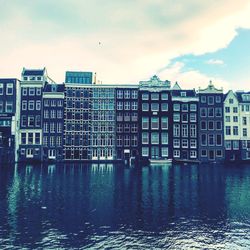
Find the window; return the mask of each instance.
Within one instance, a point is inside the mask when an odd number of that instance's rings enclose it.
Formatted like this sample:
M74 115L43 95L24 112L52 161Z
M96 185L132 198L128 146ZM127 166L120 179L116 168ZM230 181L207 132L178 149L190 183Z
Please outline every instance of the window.
M197 141L195 139L191 139L190 142L190 148L196 148L197 146Z
M197 105L195 104L190 104L190 111L197 111Z
M231 127L230 126L226 126L226 135L231 135Z
M233 126L233 135L238 135L238 126Z
M35 94L35 88L29 88L29 94L30 96L34 96Z
M43 128L45 133L48 133L49 132L48 127L48 123L46 121L44 124L44 128Z
M230 107L225 107L225 113L230 113Z
M231 150L231 141L225 141L225 146L226 150Z
M162 132L161 137L162 144L168 144L168 133L163 133Z
M3 83L0 83L0 95L3 95L4 90L3 89L4 85L3 87Z
M187 113L183 113L182 116L182 122L188 122L188 114Z
M247 137L247 129L245 128L243 128L242 134L243 132L243 137Z
M143 93L142 96L142 100L148 100L149 98L149 97L148 93Z
M28 144L33 144L33 133L28 133Z
M58 107L62 107L63 105L63 101L61 100L59 100L57 101Z
M39 96L41 95L41 88L36 88L36 95Z
M216 103L221 103L221 97L220 96L216 96Z
M149 129L149 118L147 117L142 117L142 129Z
M201 154L202 157L206 157L207 155L207 150L203 150L202 149Z
M173 109L175 111L180 111L180 104L174 104Z
M218 117L222 117L222 109L220 108L215 108L215 116Z
M182 110L183 112L187 112L188 110L188 104L182 104Z
M201 134L201 144L202 146L206 146L207 144L207 135L205 134Z
M12 113L13 111L13 102L11 101L6 101L6 112L8 113Z
M137 102L132 102L132 110L137 110L138 109L138 105Z
M230 105L231 104L235 103L234 102L234 101L231 97L229 100Z
M180 156L180 150L175 150L173 151L174 157L179 158Z
M247 125L247 117L242 117L242 121L243 125Z
M4 111L4 106L3 101L0 101L0 113L3 113Z
M174 113L173 120L175 122L180 122L180 114L178 113Z
M186 124L182 124L182 137L188 137L188 125Z
M213 96L209 96L208 99L208 105L213 105L214 103L214 97Z
M40 115L37 115L35 118L35 125L36 127L40 127L41 125L41 119Z
M168 129L168 117L162 117L161 120L161 128L164 129Z
M213 121L209 121L208 124L208 130L214 130L214 122Z
M26 133L21 133L21 144L26 144Z
M210 146L214 145L215 143L214 138L214 134L209 134L208 137L208 141Z
M206 96L201 96L201 103L206 103Z
M154 111L159 111L159 104L157 103L151 103L151 110Z
M59 135L57 138L57 143L56 141L57 145L58 146L62 146L62 139Z
M162 147L161 151L162 153L162 157L168 157L168 147Z
M124 93L124 97L125 99L129 99L130 97L130 91L129 90L125 90Z
M40 144L40 133L35 133L35 144Z
M173 142L173 147L175 148L179 148L180 146L180 140L178 139L174 139Z
M157 117L152 117L151 120L151 129L159 129L159 118Z
M190 124L190 137L196 137L197 135L197 133L196 124Z
M124 105L124 109L126 110L130 110L130 102L125 102Z
M124 131L125 133L129 133L130 131L130 124L126 123L124 125Z
M188 140L187 139L183 139L182 142L182 148L188 148Z
M8 83L7 86L6 91L6 95L13 95L13 84L12 83Z
M117 146L122 146L122 136L121 135L117 135Z
M238 122L238 116L233 116L233 122Z
M129 147L130 145L130 136L129 135L125 135L124 138L124 146Z
M137 124L132 124L131 127L131 132L133 133L137 132Z
M216 130L222 130L222 122L221 121L217 121L216 124Z
M233 107L233 113L238 113L238 108L237 107Z
M151 135L151 144L159 144L159 133L155 132L154 131Z
M159 94L157 93L151 93L151 100L159 100Z
M55 133L55 123L50 123L50 131L51 133Z
M226 122L230 122L230 116L226 116L225 119L226 117Z
M57 113L57 118L60 118L58 119L63 118L63 114L62 110L58 110Z
M57 133L61 133L62 131L62 123L58 123L57 126Z
M51 111L51 118L56 118L56 112L53 108Z
M161 99L164 100L168 100L168 94L166 93L162 93L161 95Z
M195 150L191 150L190 153L190 158L197 158L197 152Z
M149 136L148 132L143 132L142 135L142 144L148 144L149 142Z
M117 102L117 110L122 110L123 108L123 103L121 102Z
M41 101L36 101L36 110L41 110Z
M138 120L138 116L137 113L132 113L131 116L132 121L137 121Z
M181 97L186 97L186 92L181 92L180 95L181 93Z
M27 116L23 115L21 117L21 126L24 127L26 126L26 121L27 123L26 117Z
M218 157L222 157L222 150L216 150L216 156Z
M205 121L201 121L201 130L206 130L207 128L207 122Z
M233 149L235 150L239 149L239 141L233 141Z
M136 135L132 135L131 138L131 145L133 146L137 146L137 136Z
M132 99L137 99L138 98L138 94L137 90L132 90Z
M34 110L34 101L32 100L33 101L29 101L28 104L28 109L30 110Z
M28 116L28 127L33 127L34 125L34 117L32 116Z
M175 137L179 137L180 135L180 125L178 124L174 124L173 129L173 136Z
M51 100L51 106L54 107L56 106L56 100Z
M214 117L214 108L208 108L208 117Z
M44 118L49 118L49 110L44 110Z
M217 134L216 137L216 144L217 146L221 146L222 144L222 135L221 134Z
M202 117L206 117L207 115L207 109L205 108L201 108L200 111L200 116Z
M161 106L161 110L164 111L168 111L168 103L162 103Z
M123 91L122 90L118 90L117 93L117 97L118 99L122 99L123 97Z
M23 96L27 96L27 88L22 88L22 94Z
M142 103L142 111L149 111L149 104L147 103Z
M149 156L149 148L147 147L142 147L142 156L146 157Z
M22 101L22 110L27 110L27 101Z

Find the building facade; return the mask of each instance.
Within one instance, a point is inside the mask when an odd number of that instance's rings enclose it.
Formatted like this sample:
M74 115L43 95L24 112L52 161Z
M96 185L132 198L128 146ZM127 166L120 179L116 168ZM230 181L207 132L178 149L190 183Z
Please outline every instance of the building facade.
M198 161L198 150L199 146L198 141L198 105L199 99L196 94L195 90L180 90L182 89L176 90L175 89L171 91L173 107L173 159L176 161Z
M206 89L199 89L198 93L199 99L199 160L202 162L212 162L223 161L225 157L224 148L224 136L223 99L223 89L216 89L211 81Z
M21 95L20 118L20 126L19 149L19 161L28 160L35 160L39 161L43 160L42 136L43 132L42 128L43 106L43 97L42 92L45 84L48 80L46 69L32 70L24 68L22 73L21 84Z
M18 149L18 145L19 125L20 121L19 120L20 94L19 96L20 88L20 81L16 79L0 79L0 162L13 162L17 157L16 153Z
M128 161L132 157L136 157L139 155L138 146L138 86L134 85L127 85L129 86L116 87L116 98L115 102L116 108L116 149L117 159L125 160Z
M64 84L45 84L43 92L43 160L54 160L63 161L63 142L64 120Z
M92 84L93 80L93 73L91 72L72 71L67 71L66 74L65 79L65 83L82 84Z
M162 159L172 159L172 104L170 90L170 81L161 81L157 76L153 76L149 81L141 81L139 85L139 106L138 110L139 118L139 142L140 158L143 160L147 160L152 161Z
M66 160L90 160L92 157L91 140L92 118L92 90L91 85L75 84L65 84L65 92L64 115L64 141L63 139L64 159Z
M225 160L228 161L238 161L241 159L240 146L241 131L240 128L240 119L241 121L240 112L238 98L234 92L230 90L225 96L224 103L224 132L225 154Z

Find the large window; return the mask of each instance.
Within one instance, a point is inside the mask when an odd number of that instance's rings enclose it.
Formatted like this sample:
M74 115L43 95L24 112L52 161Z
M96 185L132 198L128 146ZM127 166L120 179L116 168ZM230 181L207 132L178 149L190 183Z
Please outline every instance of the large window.
M173 129L173 136L175 137L179 137L180 135L180 125L178 124L174 124Z
M159 104L157 103L151 103L151 110L154 111L159 111Z
M151 133L151 144L159 144L159 133L158 132L155 132Z
M190 124L190 137L196 137L197 135L197 133L196 124Z
M125 90L124 93L124 97L125 99L129 99L130 97L130 91L129 90Z
M151 120L151 129L159 129L159 118L157 117L152 117Z
M132 90L132 99L137 99L138 98L138 94L137 90Z
M142 111L149 111L149 104L147 103L142 103Z
M159 100L159 94L157 93L151 93L151 100Z
M148 100L149 98L149 97L148 93L143 93L142 96L142 100Z
M186 124L182 124L182 137L188 137L188 125Z
M233 126L233 135L238 135L238 126Z
M168 103L162 103L161 106L161 110L164 111L168 111Z
M147 147L142 147L142 156L146 157L149 156L149 148Z
M163 133L162 132L161 137L162 144L168 144L168 133Z
M162 147L161 152L162 150L162 157L168 157L168 147Z
M162 117L161 120L161 128L164 129L168 129L168 117Z
M226 126L226 135L231 135L231 127L230 126Z
M149 142L149 136L148 132L143 132L142 135L142 144L148 144Z
M142 129L149 129L149 118L147 117L142 117Z
M123 110L123 102L118 101L117 104L117 110Z
M174 104L173 109L175 111L180 111L180 104Z
M175 148L179 148L180 146L180 139L174 139L173 142L173 147Z

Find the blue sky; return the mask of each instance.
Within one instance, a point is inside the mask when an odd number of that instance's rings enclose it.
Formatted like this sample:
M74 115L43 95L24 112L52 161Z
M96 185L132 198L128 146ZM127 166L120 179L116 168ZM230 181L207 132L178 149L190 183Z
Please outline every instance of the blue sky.
M250 81L249 73L250 63L249 47L250 33L250 0L209 0L205 1L197 0L174 1L170 0L72 0L43 0L29 1L15 0L10 1L0 0L0 29L1 33L0 46L0 77L20 77L22 67L31 68L41 68L46 66L49 74L55 81L62 82L66 70L77 70L97 72L97 78L106 84L133 83L147 79L156 73L163 79L180 82L183 88L198 87L206 87L210 79L219 87L238 89L247 89Z

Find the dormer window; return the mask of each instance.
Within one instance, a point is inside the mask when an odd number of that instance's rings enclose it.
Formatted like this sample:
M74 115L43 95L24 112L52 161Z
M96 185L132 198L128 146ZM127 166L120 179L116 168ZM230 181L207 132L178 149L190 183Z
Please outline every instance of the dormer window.
M186 97L186 92L181 92L181 97Z
M29 80L28 79L28 77L24 76L23 79L25 81Z
M37 78L38 81L41 81L42 79L41 75L40 77L39 75Z

